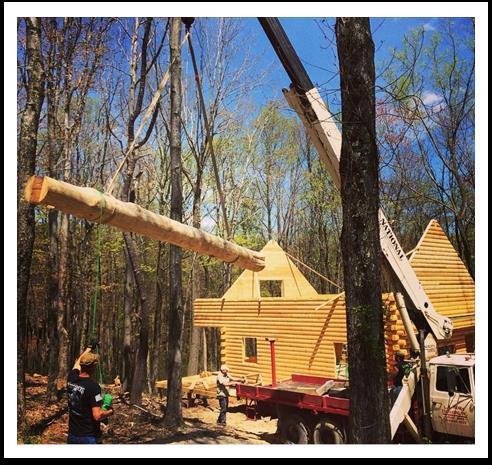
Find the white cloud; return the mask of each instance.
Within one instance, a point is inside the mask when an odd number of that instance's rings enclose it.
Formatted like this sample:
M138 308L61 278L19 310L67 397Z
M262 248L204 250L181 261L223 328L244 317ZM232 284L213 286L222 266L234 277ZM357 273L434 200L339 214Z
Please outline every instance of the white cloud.
M434 31L436 30L434 26L431 23L427 22L429 23L425 23L423 26L424 31Z
M433 106L437 104L442 101L442 97L430 91L424 91L422 95L422 101L425 105L429 106Z
M440 96L431 91L424 91L421 97L423 103L428 109L432 114L436 114L442 111L447 107L444 101L442 96Z

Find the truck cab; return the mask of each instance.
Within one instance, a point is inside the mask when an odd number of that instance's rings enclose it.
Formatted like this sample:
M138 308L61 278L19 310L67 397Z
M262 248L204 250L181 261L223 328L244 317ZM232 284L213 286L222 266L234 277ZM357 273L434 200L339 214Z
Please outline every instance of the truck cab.
M429 362L429 370L431 413L432 425L434 432L455 436L473 438L475 426L475 358L474 354L448 354L432 358Z

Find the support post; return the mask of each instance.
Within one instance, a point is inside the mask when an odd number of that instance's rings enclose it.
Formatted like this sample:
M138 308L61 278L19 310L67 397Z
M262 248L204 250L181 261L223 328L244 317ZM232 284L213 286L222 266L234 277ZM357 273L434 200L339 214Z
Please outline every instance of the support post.
M277 383L276 378L276 364L275 343L275 338L266 338L266 340L270 342L271 360L271 365L272 383L272 387L276 387Z
M202 329L203 349L203 365L204 371L207 371L208 367L208 362L207 343L207 337L205 328Z

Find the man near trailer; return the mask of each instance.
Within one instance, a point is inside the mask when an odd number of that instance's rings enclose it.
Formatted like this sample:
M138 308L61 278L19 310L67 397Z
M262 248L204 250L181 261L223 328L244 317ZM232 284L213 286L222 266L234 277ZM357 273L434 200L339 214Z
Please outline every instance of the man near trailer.
M217 378L217 398L219 402L220 410L219 416L217 420L217 424L225 426L226 424L226 417L230 394L229 389L230 386L234 385L238 382L245 382L245 378L241 379L237 379L233 378L229 375L229 369L226 364L222 364L219 371Z

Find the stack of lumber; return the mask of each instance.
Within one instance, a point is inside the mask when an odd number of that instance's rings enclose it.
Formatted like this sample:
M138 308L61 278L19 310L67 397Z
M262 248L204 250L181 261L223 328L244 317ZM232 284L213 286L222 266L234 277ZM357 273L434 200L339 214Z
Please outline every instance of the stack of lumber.
M194 395L203 398L212 398L216 397L216 383L218 372L212 372L204 371L197 375L187 376L182 378L182 391L184 396ZM260 373L254 372L256 373L248 373L244 375L247 384L256 385L262 385L262 377ZM155 386L159 393L162 393L167 390L167 380L161 380L156 382ZM235 388L230 386L229 391L231 396L235 396Z
M209 372L205 371L197 375L187 376L182 378L182 385L183 395L192 394L207 398L211 398L216 396L216 381L218 372ZM163 391L167 390L167 380L161 380L156 382L155 386L158 391Z

